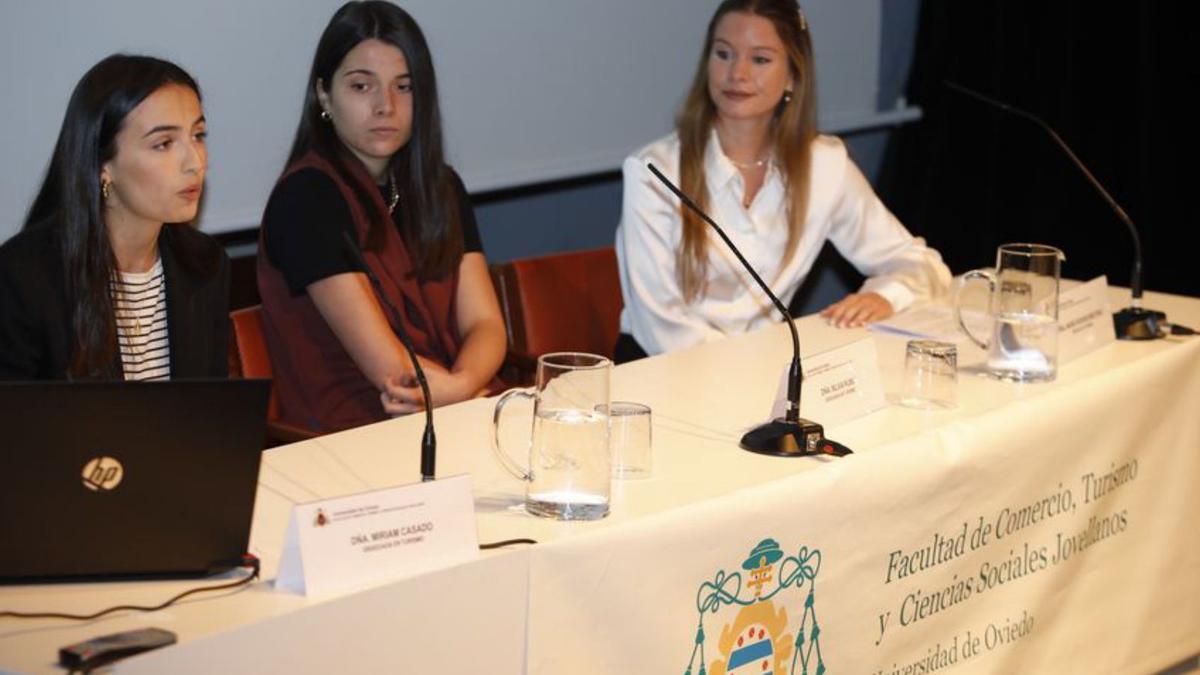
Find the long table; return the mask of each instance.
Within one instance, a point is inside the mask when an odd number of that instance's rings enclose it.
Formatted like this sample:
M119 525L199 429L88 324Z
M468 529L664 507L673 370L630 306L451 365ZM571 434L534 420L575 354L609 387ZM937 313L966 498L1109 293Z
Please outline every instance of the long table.
M739 451L740 432L765 418L791 346L783 326L614 368L613 398L648 403L654 410L654 474L650 479L615 482L612 515L598 522L563 523L530 517L521 510L523 485L503 472L490 451L492 400L476 400L438 410L439 475L471 474L481 542L529 536L540 544L486 553L477 561L331 598L306 598L272 587L291 505L410 482L418 475L419 419L398 419L265 452L251 540L252 551L263 559L265 580L238 591L191 599L153 615L123 614L88 623L0 620L0 669L51 673L57 647L92 636L149 625L174 630L181 644L122 662L116 672L411 671L530 673L688 672L735 673L1153 672L1200 651L1200 491L1200 338L1115 343L1062 366L1054 384L1015 384L963 375L956 410L928 412L891 406L825 431L856 451L842 459L779 459ZM0 588L0 608L72 611L163 599L192 582L138 582ZM870 335L888 394L899 391L905 339L867 331L837 331L810 316L798 322L807 354ZM1146 302L1184 324L1200 326L1200 300L1148 293ZM1113 305L1125 302L1125 292L1111 288ZM528 430L508 425L515 439Z

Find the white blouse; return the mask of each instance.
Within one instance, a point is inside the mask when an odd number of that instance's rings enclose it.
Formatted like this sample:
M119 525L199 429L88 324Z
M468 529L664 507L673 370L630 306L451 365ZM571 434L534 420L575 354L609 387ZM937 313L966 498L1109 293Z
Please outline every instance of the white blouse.
M788 234L785 186L781 172L772 164L749 209L741 205L745 189L741 174L725 155L714 130L707 145L705 160L709 213L778 296L787 302L803 282L826 239L867 278L860 291L880 293L898 313L918 300L937 296L947 290L952 276L938 253L912 234L884 207L837 137L821 136L814 140L808 213L796 252L788 264L780 268ZM652 355L739 333L760 329L783 319L781 315L716 234L709 231L707 286L706 294L691 304L685 303L676 274L675 255L681 240L680 201L645 168L649 162L678 185L680 142L674 133L630 155L625 161L622 215L615 242L624 302L620 327Z

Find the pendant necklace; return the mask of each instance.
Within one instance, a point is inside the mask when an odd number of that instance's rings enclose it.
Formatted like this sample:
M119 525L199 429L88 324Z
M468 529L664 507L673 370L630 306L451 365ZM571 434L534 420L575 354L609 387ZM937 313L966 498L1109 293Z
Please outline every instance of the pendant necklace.
M394 174L389 173L389 193L388 206L389 214L393 214L400 198Z
M735 167L741 171L750 171L760 169L766 166L770 160L771 156L769 152L768 154L754 161L746 163L737 161L730 158L729 160ZM750 208L752 200L748 193L743 196L742 204L744 208Z
M747 163L740 162L730 159L729 161L736 167L741 170L751 170L765 167L770 158L769 154L761 158Z

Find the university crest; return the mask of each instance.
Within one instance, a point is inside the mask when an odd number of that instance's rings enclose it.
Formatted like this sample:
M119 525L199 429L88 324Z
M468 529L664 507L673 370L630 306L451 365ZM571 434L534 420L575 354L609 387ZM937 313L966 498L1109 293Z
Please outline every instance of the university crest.
M803 547L794 555L786 555L775 540L769 538L761 541L734 572L719 570L712 580L701 583L697 595L698 625L695 643L684 675L823 675L826 671L821 655L819 639L820 631L814 606L815 579L820 567L820 552ZM715 655L711 662L706 661L706 637L704 622L707 613L724 622L715 646Z

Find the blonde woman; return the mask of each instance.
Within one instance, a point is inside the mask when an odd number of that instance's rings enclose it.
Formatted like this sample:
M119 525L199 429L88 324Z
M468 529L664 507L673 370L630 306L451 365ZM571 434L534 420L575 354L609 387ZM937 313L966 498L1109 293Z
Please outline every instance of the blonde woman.
M790 298L804 280L826 239L868 278L861 289L821 311L834 326L853 327L883 319L919 300L941 294L949 285L950 273L937 252L909 232L881 203L839 139L816 133L812 45L802 10L791 0L728 0L720 5L710 23L698 68L672 134L635 152L624 163L624 203L616 240L624 300L616 360L626 361L764 327L782 318L742 266L698 217L687 211L645 167L652 162L714 217L779 297Z

